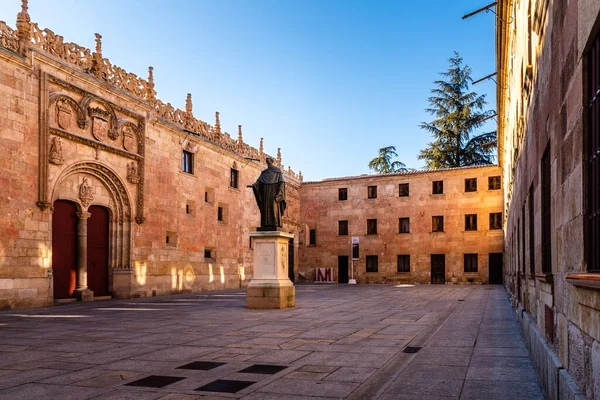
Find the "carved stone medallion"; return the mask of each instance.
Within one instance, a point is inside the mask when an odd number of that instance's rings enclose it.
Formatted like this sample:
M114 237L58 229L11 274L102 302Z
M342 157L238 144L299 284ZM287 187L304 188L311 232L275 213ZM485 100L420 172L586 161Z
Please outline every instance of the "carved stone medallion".
M53 137L52 142L50 146L49 157L49 163L57 165L63 165L64 161L62 153L62 139L57 137Z
M87 177L84 177L82 182L80 186L79 195L80 200L83 206L86 208L91 204L94 198L93 193L93 189L91 185L89 184L88 179Z
M58 101L56 109L57 120L59 127L65 130L69 130L71 125L71 109L66 103L62 101Z
M130 151L134 151L135 149L135 136L134 136L132 128L129 126L125 126L122 131L123 133L123 146L125 150Z
M108 135L108 121L98 117L94 117L93 119L92 132L93 136L99 141L105 141Z

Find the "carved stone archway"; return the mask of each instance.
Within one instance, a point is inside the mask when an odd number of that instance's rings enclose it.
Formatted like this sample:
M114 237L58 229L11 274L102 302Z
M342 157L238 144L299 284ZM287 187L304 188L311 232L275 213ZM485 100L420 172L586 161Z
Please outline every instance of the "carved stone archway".
M109 283L110 291L117 297L129 297L131 293L121 293L123 288L132 286L127 282L117 282L115 278L122 280L130 279L131 274L125 273L131 270L131 247L132 217L131 196L126 186L116 172L107 166L93 161L84 161L68 166L58 177L51 193L51 203L57 200L68 200L76 202L81 211L77 214L79 219L78 232L78 247L80 256L78 260L78 297L86 301L86 294L81 295L87 288L87 219L90 215L87 208L92 205L99 205L108 209L110 218L109 235L109 253L108 260L109 276L113 276Z

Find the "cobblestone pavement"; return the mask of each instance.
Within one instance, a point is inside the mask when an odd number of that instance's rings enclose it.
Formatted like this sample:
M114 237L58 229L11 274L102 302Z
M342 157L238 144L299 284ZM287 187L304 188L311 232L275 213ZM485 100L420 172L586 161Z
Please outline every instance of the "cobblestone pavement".
M246 310L244 290L236 290L142 299L70 304L46 309L20 310L0 313L0 399L195 399L199 398L288 399L302 400L331 398L374 399L544 399L539 383L504 290L501 286L456 286L430 285L399 287L388 285L297 285L297 308L285 310Z

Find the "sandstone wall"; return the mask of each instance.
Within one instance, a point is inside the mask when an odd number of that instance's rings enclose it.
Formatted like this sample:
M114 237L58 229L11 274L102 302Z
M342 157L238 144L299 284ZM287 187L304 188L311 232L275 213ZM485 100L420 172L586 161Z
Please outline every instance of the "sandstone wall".
M488 190L488 176L500 176L501 170L496 165L443 171L420 172L391 175L364 176L349 178L330 179L319 182L308 182L301 185L301 218L303 229L300 259L300 271L308 281L315 280L315 267L333 268L336 281L338 256L350 255L351 241L352 236L358 236L360 241L360 260L354 262L355 278L360 282L407 282L430 283L431 279L430 254L446 254L446 282L488 282L488 253L501 253L503 248L503 230L489 230L489 213L502 211L502 190ZM478 273L464 273L464 253L478 253ZM397 272L397 258L399 254L410 254L410 273ZM366 272L365 255L378 255L378 272ZM465 214L477 214L477 231L465 231ZM444 232L432 232L432 216L444 216ZM349 236L338 236L338 220L349 220ZM399 233L399 218L410 217L410 233ZM367 235L367 219L377 219L378 235ZM466 178L477 178L477 192L465 192L465 182ZM444 194L432 194L432 181L444 181ZM409 183L409 197L399 197L399 186L403 183ZM367 186L377 186L377 199L367 199ZM348 201L338 201L338 188L348 188ZM310 229L316 229L316 246L310 246L308 236Z

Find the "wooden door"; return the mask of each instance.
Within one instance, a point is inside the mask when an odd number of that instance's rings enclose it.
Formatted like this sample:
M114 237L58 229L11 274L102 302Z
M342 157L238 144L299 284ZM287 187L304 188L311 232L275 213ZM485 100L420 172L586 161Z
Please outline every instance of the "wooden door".
M52 218L52 263L53 285L53 296L57 299L71 297L76 286L77 256L77 207L73 202L58 200L54 202Z
M338 256L338 283L348 283L349 279L348 272L348 261L349 257L347 256Z
M489 284L503 284L503 253L489 253Z
M431 284L445 284L445 254L431 254Z
M92 215L88 220L87 233L88 231L87 242L88 253L87 256L88 288L94 292L94 296L104 296L109 295L108 286L108 247L109 225L109 213L106 208L98 206L90 206L88 210Z

